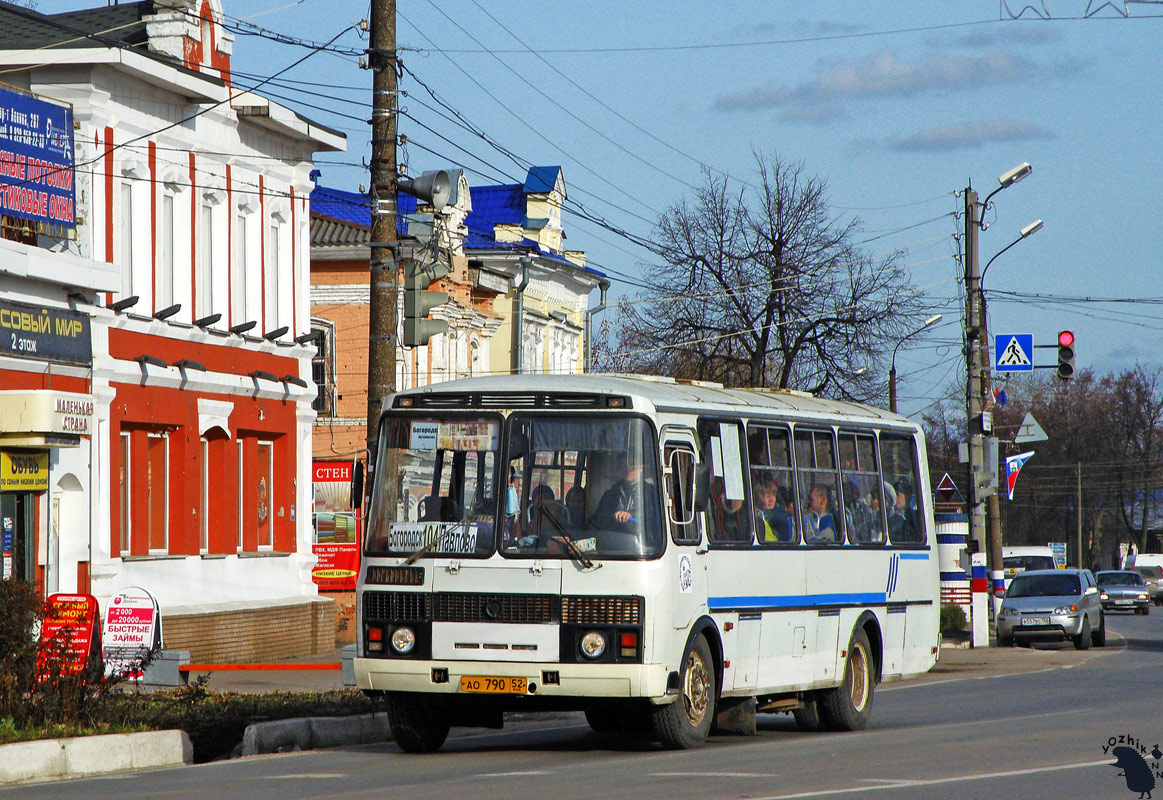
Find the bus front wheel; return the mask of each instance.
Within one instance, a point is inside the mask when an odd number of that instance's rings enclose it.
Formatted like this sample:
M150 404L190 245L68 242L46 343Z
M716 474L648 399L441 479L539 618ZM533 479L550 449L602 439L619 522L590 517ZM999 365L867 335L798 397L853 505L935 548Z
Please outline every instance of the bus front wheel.
M714 666L709 645L704 637L699 635L693 643L685 661L680 679L680 693L675 702L653 708L652 721L655 733L665 747L675 749L691 749L703 745L709 733L714 716L717 691Z
M822 693L819 703L822 720L831 730L864 730L870 718L875 684L875 667L868 638L863 629L858 628L853 635L848 650L843 683L839 686Z
M416 753L434 752L442 746L450 729L450 719L446 704L439 698L415 694L394 692L389 694L388 705L388 719L394 740L405 752Z

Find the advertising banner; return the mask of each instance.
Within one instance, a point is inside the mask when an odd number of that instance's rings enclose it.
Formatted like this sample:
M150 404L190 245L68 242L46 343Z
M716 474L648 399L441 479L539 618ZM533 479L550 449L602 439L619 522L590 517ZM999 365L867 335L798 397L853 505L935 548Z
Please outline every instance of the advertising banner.
M322 591L355 591L359 566L360 518L358 509L350 508L350 486L352 478L352 462L326 462L318 461L313 464L314 511L313 516L313 551L319 560L311 572L314 581Z
M91 656L99 650L99 629L98 625L99 609L96 599L90 595L58 594L48 596L45 606L45 615L42 621L37 659L37 679L42 683L60 675L76 675L84 672L90 663Z
M90 319L87 315L61 308L50 308L0 300L0 351L13 357L66 362L87 365L92 364L92 351Z
M111 598L106 614L103 632L103 654L106 675L138 680L143 676L142 663L149 655L162 648L162 632L160 611L156 600L145 590L138 587L128 587Z
M0 213L58 229L75 229L74 145L72 108L68 106L49 102L9 88L0 88Z
M49 485L48 473L49 465L49 454L45 451L30 453L19 453L0 451L0 491L33 492L47 490Z

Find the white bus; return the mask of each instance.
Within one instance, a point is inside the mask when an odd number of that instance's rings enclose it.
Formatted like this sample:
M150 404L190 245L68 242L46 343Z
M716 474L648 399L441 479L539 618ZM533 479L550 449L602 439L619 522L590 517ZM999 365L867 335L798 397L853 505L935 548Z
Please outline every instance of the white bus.
M356 682L368 693L386 693L395 741L407 752L439 749L452 725L500 727L504 710L582 710L595 731L652 731L668 748L698 747L712 730L754 734L756 713L791 712L802 728L854 730L867 726L876 684L926 672L939 655L939 574L923 435L916 423L885 411L786 391L728 390L716 385L621 375L525 375L465 379L398 393L385 401L358 595Z

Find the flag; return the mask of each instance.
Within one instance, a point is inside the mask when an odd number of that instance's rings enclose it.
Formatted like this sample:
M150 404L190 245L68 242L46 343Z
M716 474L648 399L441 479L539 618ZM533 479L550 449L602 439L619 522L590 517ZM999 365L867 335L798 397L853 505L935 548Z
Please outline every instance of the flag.
M1008 493L1008 499L1013 500L1015 484L1019 472L1028 459L1034 455L1034 450L1016 455L1006 457L1006 474Z

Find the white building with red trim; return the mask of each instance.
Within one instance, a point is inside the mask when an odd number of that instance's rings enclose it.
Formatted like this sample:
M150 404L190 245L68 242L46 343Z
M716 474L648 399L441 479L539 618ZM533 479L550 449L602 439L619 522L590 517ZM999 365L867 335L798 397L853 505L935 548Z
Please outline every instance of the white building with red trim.
M255 660L318 651L332 646L331 603L319 599L311 577L311 441L315 390L311 382L312 345L294 341L310 331L308 196L313 153L345 148L345 137L237 85L229 73L233 38L222 26L219 0L146 0L61 14L43 14L0 2L0 64L6 83L73 107L76 172L76 239L38 241L78 264L111 264L118 281L58 278L56 292L91 318L93 364L68 384L70 392L91 398L93 410L88 442L92 457L81 506L90 510L84 531L60 529L61 541L84 541L52 564L47 542L52 512L48 499L36 501L40 577L55 570L61 591L91 591L101 603L126 586L142 586L159 600L168 648L190 650L194 660ZM0 448L8 430L0 417Z

